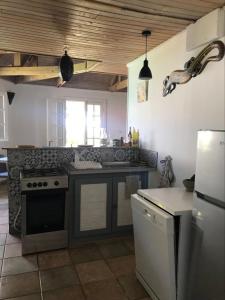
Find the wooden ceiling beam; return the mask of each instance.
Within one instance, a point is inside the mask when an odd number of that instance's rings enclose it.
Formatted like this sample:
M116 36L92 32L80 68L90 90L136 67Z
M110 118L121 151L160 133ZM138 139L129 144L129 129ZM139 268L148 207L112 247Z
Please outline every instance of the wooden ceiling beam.
M40 67L23 67L11 70L11 72L8 70L1 68L0 69L0 75L5 74L15 74L13 75L3 75L6 76L19 76L21 77L17 79L17 83L23 83L35 81L39 81L54 78L61 77L60 71L58 66L54 66L44 67L38 66ZM85 61L85 62L74 64L74 75L83 73L88 72L90 72L92 69L100 63L96 61Z
M15 66L21 66L21 54L17 52L18 53L14 53L13 58L13 66L17 67Z
M32 67L0 67L0 76L50 76L50 78L58 77L60 74L59 66L36 66ZM99 64L99 61L85 61L85 62L74 64L74 74L78 74L91 71L91 70Z
M50 75L46 74L48 75L34 75L24 76L20 76L16 79L16 83L19 84L27 83L28 82L39 81L49 79L55 78L58 77L54 75Z
M110 86L109 90L114 92L127 88L128 82L128 80L126 79L124 80L119 81L121 80L119 80L114 84L111 86Z

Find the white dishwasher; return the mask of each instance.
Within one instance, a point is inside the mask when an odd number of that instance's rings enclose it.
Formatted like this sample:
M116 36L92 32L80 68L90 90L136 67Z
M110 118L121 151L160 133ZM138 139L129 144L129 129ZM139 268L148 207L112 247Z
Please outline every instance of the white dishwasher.
M136 266L136 273L137 277L152 298L154 300L184 300L186 296L185 286L186 280L186 274L188 258L188 243L191 224L192 198L192 193L186 193L183 189L177 188L171 188L167 189L160 189L138 190L138 194L132 195L132 208L134 231L135 246Z

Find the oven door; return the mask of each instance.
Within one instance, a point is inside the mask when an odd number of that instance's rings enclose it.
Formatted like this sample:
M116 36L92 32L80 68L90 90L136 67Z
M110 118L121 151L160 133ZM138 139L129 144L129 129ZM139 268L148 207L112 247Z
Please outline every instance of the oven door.
M38 190L25 192L23 195L22 221L23 225L22 228L23 234L27 235L48 232L59 231L65 229L65 189L50 189L48 190Z

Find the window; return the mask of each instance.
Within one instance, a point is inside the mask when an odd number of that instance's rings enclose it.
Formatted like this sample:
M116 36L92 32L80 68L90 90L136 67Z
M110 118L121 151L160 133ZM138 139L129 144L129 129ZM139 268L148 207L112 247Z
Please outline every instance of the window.
M96 146L100 146L100 141L101 121L101 105L97 104L87 104L87 144L93 145Z
M101 102L80 100L67 100L47 99L47 143L56 146L65 146L69 147L71 146L75 147L79 145L84 145L86 144L96 146L100 146L100 140L102 129L100 128L105 128L105 104L102 100Z
M97 103L90 103L83 101L75 101L67 100L66 103L66 146L75 146L82 145L86 144L96 146L100 146L100 135L102 119L102 109L101 104Z
M3 94L0 94L0 140L3 141L7 139L7 108L5 98Z
M66 101L66 123L65 121L66 127L66 146L75 146L83 144L85 144L85 102L81 101Z

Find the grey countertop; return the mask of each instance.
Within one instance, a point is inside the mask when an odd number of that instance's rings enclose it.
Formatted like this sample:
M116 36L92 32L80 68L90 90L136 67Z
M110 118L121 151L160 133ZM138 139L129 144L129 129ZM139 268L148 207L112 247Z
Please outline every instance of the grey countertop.
M100 169L77 169L75 168L71 165L67 165L67 168L66 166L69 175L77 175L96 174L116 173L124 173L143 172L152 172L156 170L155 168L151 168L146 166L142 166L137 164L132 165L134 166L114 166L112 167L108 166L104 166Z

